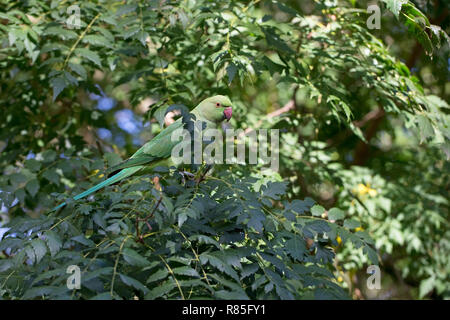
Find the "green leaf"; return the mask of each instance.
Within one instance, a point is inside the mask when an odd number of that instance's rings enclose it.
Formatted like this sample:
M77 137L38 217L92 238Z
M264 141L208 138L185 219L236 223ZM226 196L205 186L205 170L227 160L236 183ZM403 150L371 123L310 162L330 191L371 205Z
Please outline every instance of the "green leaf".
M408 0L383 0L384 4L385 2L387 7L391 12L393 12L396 17L398 18L403 5L404 4L408 3Z
M161 285L158 286L151 290L145 297L145 299L149 299L150 300L158 298L166 294L167 294L173 289L177 287L176 282L175 284L172 280L168 280L170 281L167 281Z
M220 249L220 245L217 241L212 238L205 235L203 235L197 234L199 235L194 235L189 237L189 240L193 241L197 241L200 243L207 244L211 244L215 245L218 249Z
M154 273L147 279L146 283L150 283L152 282L159 281L166 278L168 276L169 272L164 268L165 269L161 269Z
M285 245L285 248L291 256L295 259L299 261L303 261L304 259L304 255L306 254L307 250L305 243L303 239L295 238L291 238L293 239L288 240Z
M50 35L57 36L63 40L66 40L75 39L78 37L77 33L71 30L69 30L65 28L57 26L53 26L44 30L43 35Z
M352 219L346 219L345 221L344 219L344 224L343 224L345 228L351 229L355 229L359 227L360 227L360 222L356 220Z
M86 80L87 76L87 73L85 69L82 65L73 63L68 63L69 68L74 72L79 75L82 79Z
M71 240L75 241L84 245L90 247L94 246L96 244L91 240L86 238L83 234L76 236L71 238Z
M240 291L234 291L220 290L216 292L215 291L215 296L217 299L230 300L249 300L249 298L244 292Z
M138 252L134 250L129 248L125 248L122 252L122 254L126 262L133 266L137 266L142 267L149 265L149 261L138 253Z
M325 211L325 210L322 206L318 205L314 205L311 209L311 211L310 209L312 215L315 216L321 216Z
M44 241L40 239L34 239L31 243L32 246L35 253L36 259L36 263L39 263L43 257L44 257L47 252L47 248Z
M287 203L285 208L287 209L285 210L291 210L296 213L299 214L303 214L304 212L309 210L314 204L314 200L308 197L303 200L294 200L290 203Z
M76 211L81 213L85 215L89 215L92 209L92 206L91 206L87 204L81 204L77 207Z
M125 284L143 292L145 294L149 292L149 289L140 282L137 280L128 276L121 274L119 274L120 278L124 284Z
M142 29L138 26L135 26L128 28L123 31L122 34L122 35L125 40L130 38L137 34Z
M26 168L34 172L39 171L41 167L41 162L38 161L34 159L29 159L24 162Z
M38 181L37 179L33 179L29 181L28 182L25 187L26 189L30 194L33 198L36 195L39 190L40 186Z
M53 89L53 101L55 101L59 94L67 87L67 83L64 77L63 76L59 76L54 78L50 81L50 84Z
M66 275L66 268L57 268L59 269L55 269L39 274L33 281L33 286L41 281L54 278L58 276L61 276Z
M231 84L236 74L237 70L237 68L235 64L234 63L230 63L227 67L226 69L228 77L228 84Z
M404 24L408 27L408 31L414 34L428 55L431 55L433 51L433 43L429 36L427 29L430 27L430 23L427 17L411 3L407 3L402 7L404 8L403 12L405 13L406 17ZM434 37L432 31L431 33L432 38Z
M333 208L328 211L328 219L331 220L340 220L344 219L345 215L345 213L341 210L337 208Z
M367 255L372 263L376 265L378 265L379 264L377 252L373 249L370 247L366 245L363 250L364 253L367 254Z
M14 262L10 259L1 259L0 262L0 272L5 272L14 267Z
M100 67L102 66L101 63L101 61L99 55L95 52L88 49L83 48L79 48L74 50L75 53L87 59L92 62L96 65Z
M261 212L253 212L248 222L247 223L248 227L253 228L257 231L260 232L262 232L263 227L263 223L266 219L266 216Z
M112 300L111 293L109 292L103 292L105 293L100 293L89 299L92 300Z
M112 267L105 267L103 268L97 269L91 272L83 274L82 277L83 281L86 282L91 281L89 280L95 279L101 276L102 275L108 276L113 274L114 268Z
M200 276L196 270L190 267L185 266L187 267L183 267L175 268L173 270L174 274L181 275L189 276L194 277L200 277Z
M289 47L289 46L277 33L275 28L271 27L262 27L262 30L266 38L267 44L282 52L291 54L295 52Z
M188 218L188 216L187 212L184 211L178 214L178 227L181 227Z
M420 143L422 143L427 140L427 138L434 136L434 130L432 125L429 119L423 115L417 115L417 116L419 131L421 139L420 138Z
M109 152L104 154L104 158L107 162L109 167L110 166L114 166L118 164L123 161L122 160L121 158L118 154L111 152Z
M256 263L251 263L253 264L243 266L243 269L241 273L241 279L245 278L251 275L257 273L255 272L259 270L259 265Z
M276 73L280 73L284 70L285 66L278 64L274 62L270 59L268 57L264 56L263 58L263 62L269 71L271 75L274 75Z
M44 287L39 287L31 288L24 293L22 297L24 299L30 299L38 297L43 297L51 295L51 294L56 292L60 288L56 286L42 286Z
M62 246L62 243L60 239L59 235L51 230L45 232L45 240L50 251L52 257L56 255L60 250Z
M96 212L93 217L93 221L99 226L104 229L108 228L107 227L107 223L105 217L104 219L104 214L100 212Z
M433 277L431 277L422 281L421 281L419 289L419 296L422 298L426 295L433 290L433 289L435 285L435 278Z
M348 124L349 128L351 129L353 133L363 141L367 143L367 141L362 131L359 127L355 126L353 122L352 122Z
M46 162L51 162L55 160L56 158L56 152L53 150L47 150L43 152L42 153L42 157L45 163Z
M119 16L127 14L133 12L135 12L137 8L137 5L135 4L128 4L124 5L121 5L118 9L116 13L116 16Z
M269 182L267 185L262 188L264 197L265 196L275 200L279 200L280 196L284 195L286 190L287 184L286 182Z
M111 42L107 40L104 36L98 35L88 35L83 38L83 42L91 44L91 45L103 47L112 48L112 46Z

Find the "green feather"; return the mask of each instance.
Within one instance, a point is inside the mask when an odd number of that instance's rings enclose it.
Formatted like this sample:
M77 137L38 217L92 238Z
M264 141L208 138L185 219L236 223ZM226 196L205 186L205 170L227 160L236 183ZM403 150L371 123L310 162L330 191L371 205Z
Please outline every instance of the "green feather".
M75 200L78 200L83 198L95 192L100 189L113 184L123 179L132 175L143 168L143 166L134 166L136 167L129 168L122 170L116 174L102 182L79 194L72 198ZM55 211L63 207L68 203L64 202L63 203L54 208L49 212L51 212Z

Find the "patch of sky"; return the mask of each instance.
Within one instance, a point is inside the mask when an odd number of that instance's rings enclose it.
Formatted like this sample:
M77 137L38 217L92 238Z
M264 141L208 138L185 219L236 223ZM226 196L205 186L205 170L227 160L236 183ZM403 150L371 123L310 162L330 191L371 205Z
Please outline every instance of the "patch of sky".
M125 138L123 134L117 134L116 136L115 134L114 140L115 144L120 147L124 147L126 143L126 142Z
M33 152L29 152L27 156L26 157L27 160L32 159L36 158L35 157L35 154Z
M105 128L99 128L97 131L98 136L102 139L105 140L110 140L112 139L112 135L111 131Z
M0 218L0 241L2 240L4 235L10 228L6 228L2 227L2 224L7 222L7 220L2 221ZM6 213L8 212L8 208L2 203L0 209L0 213ZM18 202L18 199L16 198L11 205L11 207L15 206ZM0 190L0 192L4 192L2 191Z
M116 104L116 103L115 99L108 97L103 91L99 85L96 85L100 92L100 96L94 93L90 93L89 96L91 100L95 100L99 103L97 103L97 108L102 111L107 111L113 108Z
M10 228L0 228L0 241L2 240L4 235L9 229Z
M145 126L142 123L142 119L134 114L132 110L128 109L123 109L115 112L114 116L120 129L133 136L132 142L136 145L143 144L139 136ZM99 90L100 94L90 93L89 95L90 99L97 101L97 108L102 111L106 111L110 110L116 106L116 100L107 96L99 85L96 85L97 89ZM113 139L116 144L123 147L126 143L125 136L114 133L114 138L111 131L105 128L99 128L97 132L100 138L106 140L111 140Z
M115 117L117 121L118 126L123 130L130 134L135 135L141 132L143 126L141 121L137 119L132 110L128 109L122 109L124 110L120 110L115 113Z

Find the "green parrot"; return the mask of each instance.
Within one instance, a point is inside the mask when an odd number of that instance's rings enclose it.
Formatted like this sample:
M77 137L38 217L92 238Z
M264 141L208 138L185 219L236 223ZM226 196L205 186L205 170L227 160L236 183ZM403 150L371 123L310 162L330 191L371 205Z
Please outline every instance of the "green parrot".
M172 141L171 136L174 131L183 127L183 124L180 118L163 130L151 140L145 144L139 149L127 160L109 169L109 172L117 172L109 178L72 198L75 200L79 200L95 192L100 189L118 182L138 172L146 172L153 169L158 166L170 166L172 163L170 158L172 150L180 141ZM232 103L228 97L221 95L217 95L204 100L190 112L195 115L196 121L204 121L208 128L218 128L221 123L225 120L230 121L232 114ZM50 213L65 206L65 201L51 210Z

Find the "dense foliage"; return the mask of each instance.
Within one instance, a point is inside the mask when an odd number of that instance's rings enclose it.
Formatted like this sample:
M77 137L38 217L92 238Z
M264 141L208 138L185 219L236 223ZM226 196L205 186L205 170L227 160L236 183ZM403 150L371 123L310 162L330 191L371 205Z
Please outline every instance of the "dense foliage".
M366 2L321 0L315 1L44 1L30 1L2 1L0 16L0 102L3 114L0 126L0 200L5 230L0 242L0 292L4 299L45 298L107 299L160 298L282 299L381 298L450 298L450 237L448 204L450 143L449 116L449 50L447 33L449 4L445 1L436 2L387 0L379 1L382 13L380 30L368 30ZM77 202L69 198L104 179L104 170L124 159L160 131L167 106L177 104L192 108L206 96L226 93L234 103L231 127L252 131L260 128L280 129L280 171L263 170L264 166L224 165L196 168L193 179L187 179L171 168L158 168L153 174L131 178ZM373 264L381 264L382 290L368 290L366 267ZM82 288L69 291L66 283L70 264L82 269ZM69 197L68 207L48 215L48 210Z

